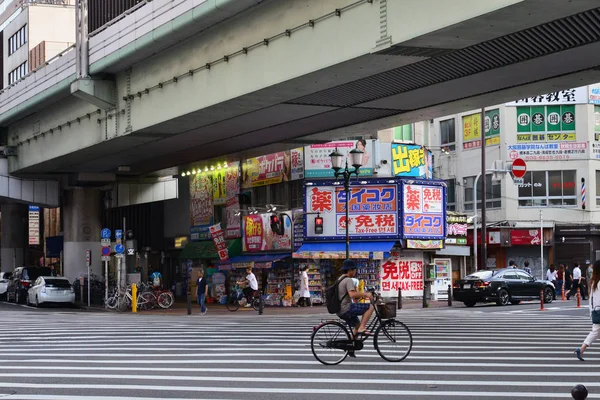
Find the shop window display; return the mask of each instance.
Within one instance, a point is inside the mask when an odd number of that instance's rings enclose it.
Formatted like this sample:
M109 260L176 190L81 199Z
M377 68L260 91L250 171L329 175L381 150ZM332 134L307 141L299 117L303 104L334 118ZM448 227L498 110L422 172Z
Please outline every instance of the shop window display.
M269 271L267 277L267 284L265 305L274 306L292 306L291 296L293 277L293 270L290 268L278 268Z

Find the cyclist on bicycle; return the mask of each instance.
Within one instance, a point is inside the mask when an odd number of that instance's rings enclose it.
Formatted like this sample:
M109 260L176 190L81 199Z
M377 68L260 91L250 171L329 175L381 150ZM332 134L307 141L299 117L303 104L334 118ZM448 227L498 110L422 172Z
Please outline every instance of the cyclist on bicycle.
M238 281L237 284L241 286L245 286L242 291L247 299L247 304L243 307L247 308L251 307L253 298L258 290L258 283L256 277L252 271L252 267L248 267L246 270L247 275L244 280Z
M354 303L351 299L357 299L364 298L372 300L373 298L370 292L363 293L359 292L353 280L357 275L357 267L353 260L348 259L344 261L341 269L344 274L339 279L338 288L338 292L341 303L340 311L337 315L342 319L348 321L349 326L352 326L354 335L371 335L371 332L366 331L367 324L374 311L373 305L369 303ZM363 316L359 321L358 316Z

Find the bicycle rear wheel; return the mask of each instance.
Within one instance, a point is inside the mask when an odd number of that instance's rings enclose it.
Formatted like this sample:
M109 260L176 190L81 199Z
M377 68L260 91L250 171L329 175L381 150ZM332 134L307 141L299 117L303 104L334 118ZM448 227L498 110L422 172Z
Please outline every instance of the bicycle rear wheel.
M344 325L336 321L329 321L322 324L315 329L311 337L311 349L314 356L319 362L325 365L336 365L342 362L347 356L351 347L352 349L353 343L350 334Z
M170 308L173 304L174 300L172 294L169 292L164 292L159 295L157 300L158 304L161 308L166 309Z
M117 303L118 299L116 295L111 295L113 296L109 296L106 300L106 304L107 308L112 309L116 309L117 307Z
M374 338L374 347L383 359L390 362L399 362L405 359L410 354L412 347L412 335L407 326L398 320L390 319L392 320L383 321L375 333Z
M137 301L137 307L141 310L149 310L154 308L156 304L157 300L155 295L153 293L149 292L144 292L139 295Z

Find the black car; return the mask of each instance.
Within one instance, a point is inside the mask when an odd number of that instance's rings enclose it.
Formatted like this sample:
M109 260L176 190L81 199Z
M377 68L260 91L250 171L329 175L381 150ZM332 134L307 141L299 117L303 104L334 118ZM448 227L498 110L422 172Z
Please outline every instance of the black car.
M453 296L456 301L464 302L465 306L472 307L479 302L495 302L499 305L518 304L523 300L534 300L540 298L540 293L543 291L545 303L551 303L554 297L555 289L553 284L549 281L537 279L525 271L513 268L508 268L494 271L488 270L478 271L465 277L464 279L456 281L453 286Z
M11 279L9 280L6 294L7 302L25 303L28 295L28 291L34 281L41 276L50 276L52 273L51 269L47 267L17 267L13 272Z

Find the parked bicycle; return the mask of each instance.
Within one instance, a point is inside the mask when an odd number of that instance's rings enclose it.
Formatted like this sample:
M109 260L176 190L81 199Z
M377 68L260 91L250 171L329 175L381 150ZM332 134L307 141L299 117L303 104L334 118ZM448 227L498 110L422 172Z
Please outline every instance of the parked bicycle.
M241 288L237 285L232 288L226 304L227 309L232 312L237 311L241 306L245 306L247 304L247 300ZM252 299L252 306L255 310L260 312L261 310L262 295L260 291L256 291Z
M119 311L124 311L131 308L132 304L132 294L131 285L129 285L123 293L119 293L119 290L115 288L109 295L109 296L106 300L106 306L110 309L116 309ZM146 310L153 309L157 303L157 297L150 291L143 291L138 293L136 301L138 311L139 310Z
M373 339L374 348L383 359L390 362L399 362L403 360L410 354L412 347L412 335L408 327L396 318L396 302L380 304L381 296L373 290L370 290L373 295L373 304L375 304L375 315L370 322L367 331L374 332ZM344 361L349 354L364 349L364 343L370 336L359 335L357 338L353 333L353 327L345 320L329 320L314 328L311 338L311 349L315 358L324 365L336 365Z

